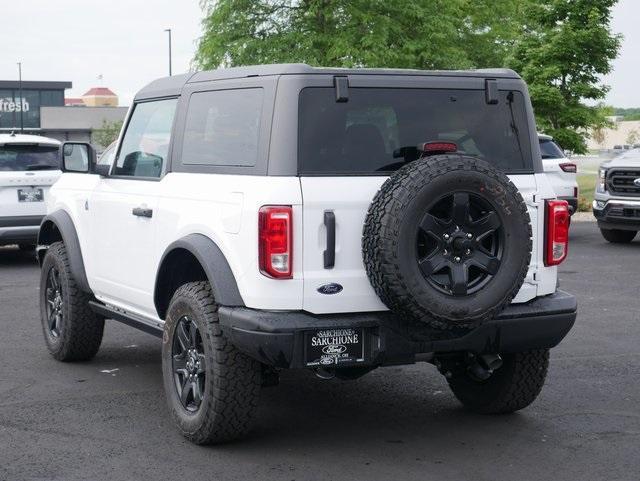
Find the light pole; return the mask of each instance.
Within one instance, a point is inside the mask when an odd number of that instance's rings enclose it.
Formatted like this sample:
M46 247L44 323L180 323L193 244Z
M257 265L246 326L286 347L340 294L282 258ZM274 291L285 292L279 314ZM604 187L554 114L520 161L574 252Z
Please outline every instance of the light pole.
M172 33L171 29L166 29L163 31L168 32L168 43L169 63L169 76L173 75L172 74Z
M17 65L18 65L19 83L19 91L20 113L20 133L24 133L23 113L24 105L23 98L22 83L21 62L18 62Z

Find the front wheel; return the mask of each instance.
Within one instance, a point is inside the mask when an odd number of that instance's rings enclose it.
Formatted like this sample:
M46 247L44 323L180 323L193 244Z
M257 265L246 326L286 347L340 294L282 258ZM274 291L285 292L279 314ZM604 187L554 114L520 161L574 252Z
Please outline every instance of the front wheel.
M638 231L632 231L613 229L600 229L602 235L604 239L611 243L630 243L635 237Z
M511 413L524 408L531 404L538 396L545 382L549 361L549 349L544 350L534 350L513 354L506 354L502 356L504 364L487 379L483 381L476 379L468 373L462 373L448 380L449 386L458 400L467 408L475 412L486 414L498 414Z
M236 349L223 335L218 320L217 307L208 282L192 282L181 286L175 293L168 308L163 339L162 356L163 379L169 408L179 429L186 438L197 444L207 444L224 442L244 436L250 430L257 405L261 383L261 365Z
M44 258L41 271L40 292L40 307L42 327L46 343L49 351L55 359L62 361L75 361L88 360L94 357L98 350L102 341L104 326L104 318L93 312L88 304L93 296L80 290L71 272L66 249L63 243L57 242L50 246Z

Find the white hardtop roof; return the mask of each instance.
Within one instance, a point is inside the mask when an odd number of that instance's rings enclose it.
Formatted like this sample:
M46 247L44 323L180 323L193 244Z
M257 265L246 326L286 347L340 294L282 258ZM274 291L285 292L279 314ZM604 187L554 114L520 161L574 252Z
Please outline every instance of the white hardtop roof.
M31 144L46 145L57 146L61 145L61 142L55 139L42 136L12 133L13 134L0 134L0 145L13 144Z

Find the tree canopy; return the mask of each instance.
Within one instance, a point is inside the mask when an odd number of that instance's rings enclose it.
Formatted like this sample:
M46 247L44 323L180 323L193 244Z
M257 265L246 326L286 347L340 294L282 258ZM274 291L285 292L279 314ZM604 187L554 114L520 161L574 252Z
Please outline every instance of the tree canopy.
M584 102L602 100L608 91L599 78L611 70L611 63L619 51L620 37L610 33L610 12L616 0L200 0L204 13L203 34L198 43L195 64L203 69L255 64L301 62L317 66L437 69L477 68L509 66L518 71L529 84L539 128L555 136L566 149L582 153L586 148L585 138L590 129L604 125L606 119L599 107L587 106Z
M566 149L579 153L587 152L585 138L589 129L597 129L606 124L605 111L598 105L585 105L584 100L597 101L605 98L609 88L601 83L601 77L610 72L612 62L617 56L621 40L620 36L612 34L610 28L611 9L618 0L547 0L543 2L532 2L526 7L522 31L507 62L513 68L528 82L539 128L551 135Z

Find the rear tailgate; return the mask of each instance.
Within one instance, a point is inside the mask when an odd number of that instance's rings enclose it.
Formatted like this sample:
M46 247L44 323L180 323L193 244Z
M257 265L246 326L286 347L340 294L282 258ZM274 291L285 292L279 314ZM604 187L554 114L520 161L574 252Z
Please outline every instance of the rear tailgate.
M303 309L313 313L332 313L377 311L386 309L371 286L362 259L362 235L364 222L370 203L386 177L301 177L303 199L303 222L304 226L303 243L304 296ZM514 302L526 302L537 296L539 283L554 273L548 272L543 276L543 271L549 271L555 268L544 268L542 259L541 237L543 218L538 215L542 205L540 201L533 203L534 195L538 192L537 175L515 175L509 177L519 189L528 206L534 240L531 264L525 281ZM333 266L326 264L325 252L330 247L331 227L326 223L335 220L335 258ZM327 221L326 212L331 214Z
M34 224L39 224L37 218L46 215L46 200L49 194L49 189L62 173L58 170L44 170L42 171L0 171L0 218L11 217L33 217Z

